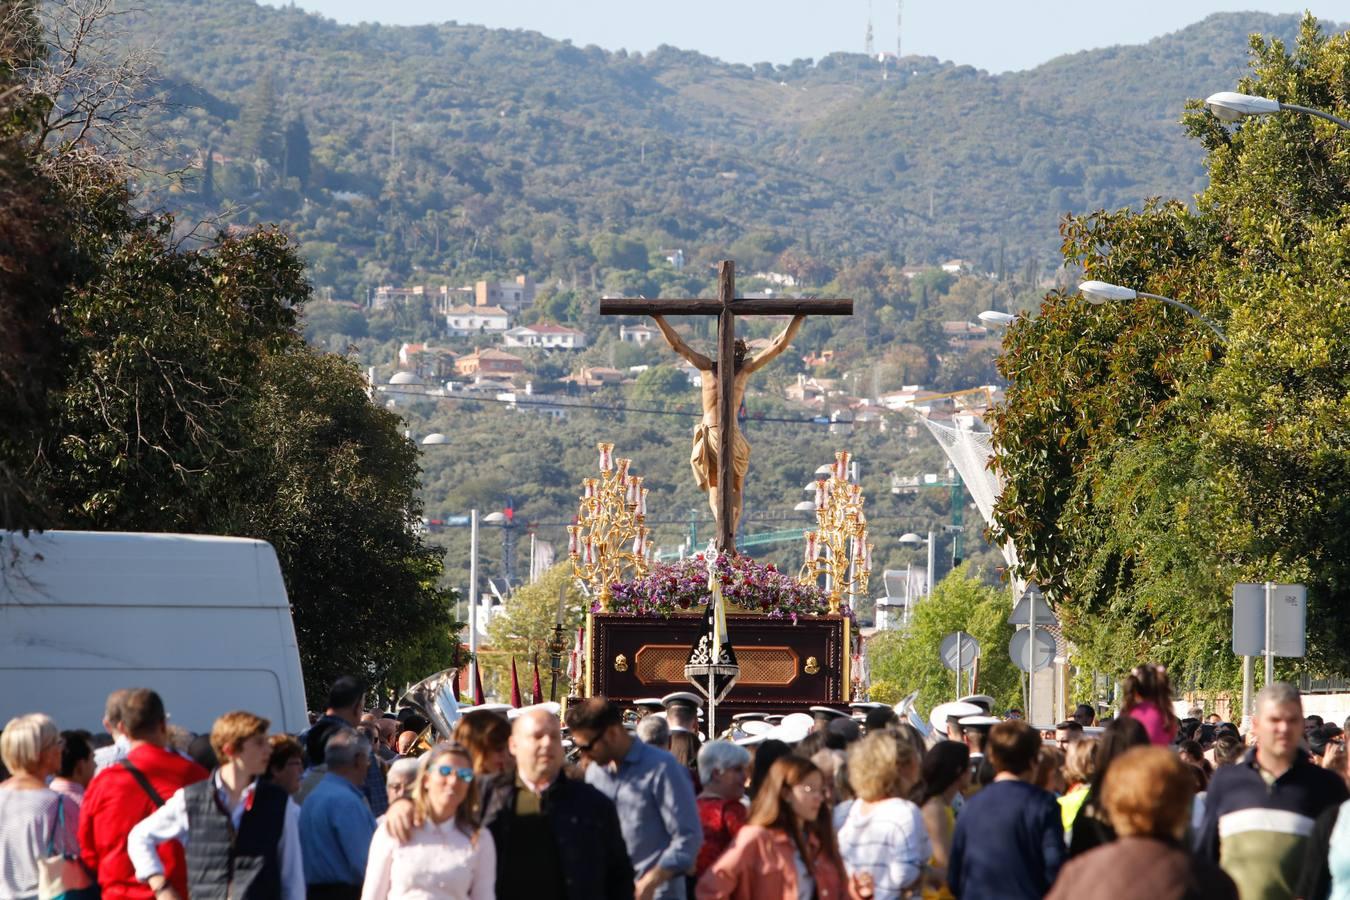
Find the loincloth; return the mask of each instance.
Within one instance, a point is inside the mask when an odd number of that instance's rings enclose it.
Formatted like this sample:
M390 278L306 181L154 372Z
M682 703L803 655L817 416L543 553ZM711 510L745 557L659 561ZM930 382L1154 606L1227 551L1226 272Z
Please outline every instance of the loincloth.
M718 452L720 437L718 426L701 423L695 427L690 463L700 490L707 491L718 484ZM750 446L737 428L734 432L732 451L733 490L739 493L742 489L748 469Z

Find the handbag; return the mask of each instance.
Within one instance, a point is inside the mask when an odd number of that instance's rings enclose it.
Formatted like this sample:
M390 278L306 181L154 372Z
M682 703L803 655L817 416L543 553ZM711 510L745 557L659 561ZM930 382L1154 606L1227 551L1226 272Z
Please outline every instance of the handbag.
M63 830L65 822L64 810L66 797L57 796L57 814L46 847L46 855L37 861L39 881L38 886L38 900L91 900L98 896L98 887L77 854L71 854L65 849L66 839L62 838L62 851L57 851L57 834Z

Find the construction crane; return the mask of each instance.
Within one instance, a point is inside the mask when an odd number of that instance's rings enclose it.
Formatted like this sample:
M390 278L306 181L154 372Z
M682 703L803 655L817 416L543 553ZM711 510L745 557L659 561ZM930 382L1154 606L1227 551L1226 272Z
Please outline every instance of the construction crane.
M952 567L956 568L963 561L963 517L964 501L963 494L964 484L954 466L948 462L945 480L941 480L937 474L930 473L920 476L906 477L892 474L892 494L916 493L921 490L938 489L950 489L951 523L944 530L953 534L952 551Z

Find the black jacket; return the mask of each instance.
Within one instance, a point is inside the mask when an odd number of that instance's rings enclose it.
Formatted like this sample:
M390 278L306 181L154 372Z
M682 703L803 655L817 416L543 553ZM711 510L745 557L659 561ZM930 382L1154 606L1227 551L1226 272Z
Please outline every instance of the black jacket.
M634 874L614 804L595 788L560 774L542 796L541 807L553 839L553 847L513 846L513 831L519 839L527 829L517 826L516 795L521 788L513 775L490 776L482 784L482 823L493 835L498 863L496 891L500 897L514 897L512 885L528 883L530 859L559 866L566 897L572 900L610 900L634 897ZM517 843L534 844L533 838Z

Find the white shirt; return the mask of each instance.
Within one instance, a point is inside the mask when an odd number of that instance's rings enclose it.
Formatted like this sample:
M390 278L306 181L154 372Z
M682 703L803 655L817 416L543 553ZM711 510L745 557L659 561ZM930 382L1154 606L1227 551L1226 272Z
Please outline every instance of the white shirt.
M361 900L493 900L495 893L496 854L492 834L485 828L479 829L475 843L456 826L453 818L440 825L427 821L415 830L406 843L398 844L383 827L377 831L371 841Z
M119 763L127 758L131 747L130 739L122 735L117 735L113 744L96 749L93 755L95 766L95 774L112 765Z
M851 801L839 804L834 811L834 821L837 832L840 852L849 876L865 872L873 877L875 900L893 900L901 895L902 890L915 882L932 854L930 841L919 808L910 801L900 798L890 798L872 804L864 811L862 801Z
M185 799L185 789L178 789L165 804L133 828L127 838L127 851L138 880L145 882L155 875L165 874L156 848L163 842L176 840L186 848L189 841L189 822ZM283 900L304 900L306 892L299 832L299 806L288 798L286 805L282 834L277 846ZM239 803L230 810L231 824L237 829L256 785L251 783L241 795ZM212 774L213 783L223 804L228 806L228 791L223 787L218 770Z

